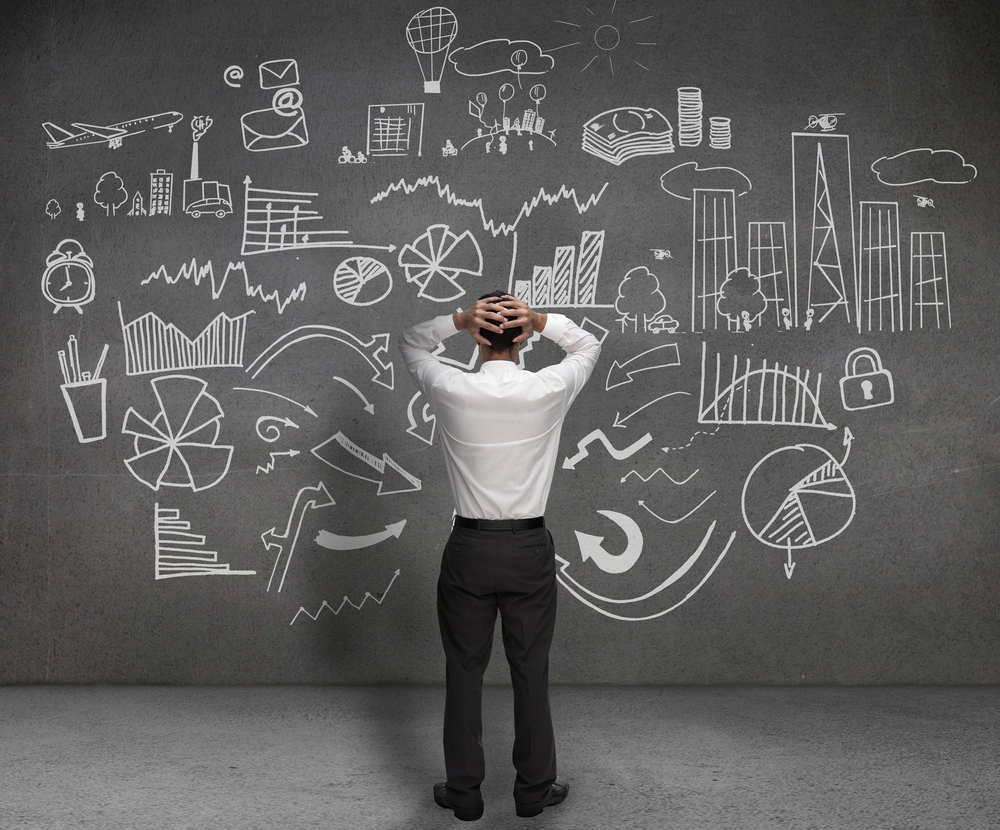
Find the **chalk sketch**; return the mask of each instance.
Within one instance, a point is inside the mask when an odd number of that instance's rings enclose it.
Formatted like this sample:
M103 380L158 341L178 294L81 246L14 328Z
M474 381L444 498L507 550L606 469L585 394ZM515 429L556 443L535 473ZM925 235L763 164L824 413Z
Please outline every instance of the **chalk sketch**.
M700 472L700 467L686 477L680 480L675 479L661 467L655 470L647 476L644 476L636 470L630 470L620 479L620 483L624 483L629 478L634 477L646 484L658 474L666 478L673 484L678 486L682 486L687 483L696 475Z
M335 609L325 600L324 600L315 614L310 614L304 607L300 607L291 621L290 625L294 624L301 613L315 621L317 620L324 607L337 616L345 605L349 605L356 610L361 610L365 603L369 598L381 605L395 580L400 575L400 569L395 570L392 578L379 598L367 591L359 604L354 604L345 594L339 606Z
M412 17L407 24L405 31L408 44L415 54L423 77L425 93L441 93L440 85L443 72L446 65L449 50L458 32L458 22L453 12L443 6L435 6L419 12Z
M610 332L607 328L589 319L589 317L584 317L579 326L595 336L602 345Z
M274 451L269 453L269 461L263 466L258 465L255 472L259 475L261 473L267 474L274 470L277 457L293 457L299 455L300 451L292 449L285 451Z
M583 561L592 560L596 566L606 573L619 574L626 572L634 566L642 553L643 545L643 537L640 527L631 517L618 512L607 510L598 510L597 513L610 519L625 532L627 541L625 550L618 554L611 554L603 548L604 536L595 536L574 531Z
M816 547L840 535L852 523L856 510L856 495L844 470L854 435L846 428L843 443L846 448L844 456L839 462L827 449L811 444L799 444L778 448L761 458L747 476L742 493L741 508L746 526L757 540L768 546L789 551Z
M424 103L407 103L405 104L369 104L368 111L367 151L369 157L390 156L408 156L415 150L418 157L422 155L422 140L424 117Z
M836 128L838 121L838 116L843 116L845 113L823 113L819 115L810 115L805 129L813 129L818 127L822 132L831 132Z
M76 202L76 216L79 221L84 221L85 217L85 213L84 206L82 202Z
M508 72L517 76L520 87L522 75L538 75L545 74L554 67L555 60L542 50L535 42L527 40L492 39L478 43L472 46L453 49L448 59L458 73L465 76L478 77Z
M372 381L392 390L394 386L394 372L393 363L387 359L391 334L387 333L373 335L370 341L365 342L346 330L331 326L319 325L308 325L298 327L281 336L263 351L246 369L254 379L283 351L297 344L316 338L333 340L351 348L364 358L375 372Z
M273 95L270 107L245 113L241 117L242 136L245 149L252 152L263 152L301 147L309 144L309 138L305 115L302 105L303 97L301 91L293 87L276 90Z
M734 355L729 381L723 375L721 354L716 354L714 370L710 378L707 357L707 344L703 342L700 400L698 422L704 424L751 424L808 426L833 430L835 426L827 422L819 406L822 373L817 373L814 385L810 386L810 370L794 366L794 372L777 362L770 366L765 357L760 368L752 369L749 356L741 368L738 356Z
M635 157L647 155L655 155L674 152L673 129L666 117L656 109L635 107L621 107L599 113L584 124L582 150L617 166Z
M860 253L857 281L857 330L900 331L903 327L903 307L898 208L898 202L882 202L860 201L858 245Z
M685 391L678 390L663 394L637 407L623 416L621 412L617 410L615 420L612 426L616 428L626 428L625 422L640 412L659 402L675 396L690 396L691 393Z
M606 382L606 391L633 382L635 375L644 372L673 367L681 365L677 343L671 343L653 347L621 363L615 360L609 370Z
M680 323L666 312L666 299L660 290L659 278L645 266L637 266L627 271L619 284L614 308L621 315L618 319L624 334L628 329L632 332L659 333L663 332L676 333Z
M44 298L54 305L53 314L63 308L73 308L80 314L84 313L81 307L94 300L96 288L93 270L94 263L77 240L68 238L61 241L46 259L46 267L41 280L41 288Z
M894 403L894 386L892 374L883 368L881 357L875 349L868 347L859 347L850 352L845 361L845 373L840 381L841 399L845 410L851 411L888 405Z
M921 329L932 325L939 329L945 326L951 329L950 295L945 234L941 232L911 232L910 243L910 298L909 327L912 331L915 325Z
M498 96L502 107L499 120L494 114L492 122L486 118L488 96L482 90L468 104L468 113L476 119L479 124L476 134L461 146L463 151L472 144L479 143L485 153L489 154L495 143L497 153L505 155L516 146L522 153L526 145L529 153L534 151L535 141L543 139L556 146L555 129L544 130L547 120L541 115L540 105L548 93L544 84L535 84L527 92L535 107L525 107L521 115L513 115L514 109L508 115L508 104L517 93L512 84L504 83L499 87Z
M675 610L696 594L714 572L730 548L736 535L735 530L731 533L719 556L694 587L687 592L680 600L663 609L647 614L638 611L630 616L613 612L610 608L603 607L605 603L613 608L623 605L630 606L656 597L667 588L676 583L692 569L704 552L715 530L717 521L713 520L697 549L680 567L659 585L642 595L623 599L613 598L603 596L585 587L567 572L570 562L557 554L555 558L560 565L556 577L560 584L582 603L605 616L614 619L632 622L644 621L660 617Z
M350 550L358 550L377 545L391 538L399 538L406 524L406 518L398 522L386 525L382 531L358 536L346 536L321 529L314 541L321 547L331 550L345 551Z
M209 116L194 116L191 121L192 137L192 151L190 171L190 177L183 182L183 204L185 213L196 219L203 215L211 214L220 219L233 212L231 192L228 184L200 178L199 163L199 142L213 123Z
M161 507L157 501L154 506L154 541L155 561L154 572L156 580L179 577L206 576L255 575L255 570L231 570L230 565L218 562L218 552L205 549L207 536L191 532L191 522L182 519L179 509Z
M718 310L718 300L721 294L721 286L728 275L737 268L737 254L735 212L736 193L732 190L712 190L694 189L693 195L692 294L692 332L699 332L710 328L728 327L730 321Z
M562 308L566 307L585 308L610 308L611 304L600 304L596 303L605 238L605 230L596 231L586 230L581 233L579 247L567 245L556 246L551 265L534 265L531 280L515 279L513 286L507 287L511 294L534 308Z
M244 70L238 65L232 65L227 67L223 74L223 80L228 86L240 89L241 85L239 82L244 76Z
M677 91L678 107L678 144L683 147L695 147L700 145L702 141L703 122L703 107L702 90L697 87L679 87Z
M767 307L767 301L761 289L759 278L743 266L729 273L719 289L717 304L717 312L726 317L730 324L730 330L742 331L750 331L763 315Z
M126 215L133 217L146 216L147 212L145 208L141 192L137 190L132 198L132 206Z
M263 441L269 443L274 443L282 437L282 427L299 429L299 425L287 417L270 415L262 415L256 421L255 430L259 438Z
M338 158L338 163L361 164L366 164L368 160L364 153L359 151L357 154L352 153L348 145L344 145L341 150L341 154Z
M334 273L333 284L336 295L343 301L356 306L368 306L379 302L389 295L393 285L391 275L387 267L379 261L369 257L360 256L347 259L339 264Z
M298 407L313 417L318 417L317 413L310 407L302 404L292 399L278 393L264 389L241 387L233 387L233 391L240 391L264 394L279 398Z
M293 502L284 531L279 533L275 526L260 535L266 550L278 549L266 590L270 592L275 577L284 558L280 579L277 585L276 592L280 593L282 589L307 510L328 507L336 504L323 482L319 481L317 485L304 487L298 491Z
M199 266L195 257L190 262L182 264L172 276L163 263L139 284L144 286L156 281L162 281L169 285L174 285L183 280L190 282L197 286L204 280L211 286L212 300L218 300L224 290L231 273L240 272L243 277L245 296L255 298L264 303L273 303L280 315L293 300L304 300L308 284L302 282L282 298L277 288L266 294L262 284L251 284L244 262L229 262L221 279L215 277L212 260L208 261L205 265Z
M892 186L905 186L927 182L947 185L968 183L975 179L978 171L974 165L968 164L960 153L950 150L935 150L928 148L920 148L908 150L890 157L881 157L871 164L871 168L882 184Z
M418 391L410 400L407 409L407 417L410 425L406 432L416 438L429 445L432 445L436 427L436 416L431 412L429 403L424 401L420 407L419 424L416 413L418 402L422 397L422 393Z
M597 50L579 72L582 74L598 61L598 65L604 65L605 59L611 75L615 76L615 66L614 57L616 51L623 41L623 32L628 33L628 27L650 20L652 15L623 22L615 21L614 15L618 0L613 0L607 15L595 13L591 8L592 4L583 6L593 19L584 18L585 24L562 20L554 20L559 24L574 27L577 31L573 35L582 39L556 47L550 51L591 43ZM645 71L649 71L648 67L629 56L628 61ZM633 41L636 46L656 46L656 41Z
M466 371L474 371L476 364L479 359L479 349L477 344L470 344L466 341L462 341L462 345L456 346L466 350L467 357L463 358L453 357L449 354L449 342L454 345L459 338L449 338L437 344L431 354L440 362L460 368ZM540 333L534 332L529 339L521 343L518 351L517 364L518 368L525 368L525 356L532 351L534 344L542 338Z
M120 300L117 304L126 353L126 373L131 376L164 371L230 367L242 367L247 318L254 310L235 317L222 312L194 338L187 336L172 323L168 324L152 311L126 324Z
M577 443L577 452L574 456L565 458L562 465L563 469L574 469L579 462L590 455L588 445L595 441L602 443L610 455L618 461L624 460L637 452L653 440L651 434L647 433L639 439L620 450L616 449L601 429L595 429Z
M646 505L644 500L639 500L638 504L644 508L648 513L661 522L669 524L679 524L692 516L714 496L718 492L714 490L694 508L679 518L675 519L667 519L657 514Z
M108 171L102 175L98 181L92 198L95 203L106 210L106 216L117 215L117 210L128 201L128 193L122 180L115 171Z
M672 255L670 251L671 250L655 248L654 249L650 249L653 254L655 259L659 260L668 259L673 259Z
M66 350L59 350L58 355L64 383L60 387L65 402L79 443L90 443L104 439L106 435L106 379L99 376L110 346L106 343L94 371L83 371L80 363L78 342L75 336L70 334Z
M727 117L716 116L709 118L710 129L709 144L712 149L726 150L731 149L731 119Z
M377 496L419 491L422 485L420 480L400 467L386 452L380 457L366 451L346 437L342 432L338 432L315 447L311 451L314 456L335 469L355 478L378 484ZM372 470L380 477L372 477Z
M775 324L780 327L786 325L790 327L792 319L792 290L791 275L788 264L788 253L785 222L750 222L748 228L747 262L751 271L758 276L759 287L768 308L773 310Z
M845 322L850 322L851 302L847 289L855 272L856 250L853 192L849 136L832 133L792 133L793 258L794 266L792 323L810 330L814 322L822 322L831 315L843 311Z
M156 491L162 486L189 488L196 492L216 486L229 471L234 446L218 444L221 423L224 413L217 399L207 392L207 382L197 377L181 375L164 375L150 380L159 407L153 419L147 419L130 406L123 420L122 433L134 436L134 455L123 462L137 480Z
M746 195L752 188L752 181L738 169L724 166L703 167L693 161L674 166L661 175L660 180L661 188L670 195L683 200L690 201L694 198L694 190L716 191L732 191L738 197Z
M51 199L46 204L45 212L53 221L61 212L61 208L58 201L55 199Z
M149 208L147 213L151 217L157 215L171 215L172 211L173 187L173 173L161 168L150 174Z
M298 65L295 59L276 59L260 63L258 68L260 89L265 90L283 88L294 86L300 84Z
M458 236L445 224L436 224L431 226L419 237L402 248L398 257L398 264L404 268L407 281L419 285L418 296L437 302L449 302L467 293L459 281L462 276L479 277L483 272L483 261L479 243L468 229Z
M447 138L445 146L442 147L442 157L454 156L458 156L458 148L454 146L453 142Z
M183 114L173 111L103 126L99 126L77 123L71 124L78 132L71 132L58 126L51 122L45 122L43 126L50 139L47 145L50 149L57 149L105 143L112 149L120 148L123 139L151 130L166 128L170 133L177 123L183 119Z
M306 223L319 221L324 218L317 211L306 209L313 204L312 199L320 194L313 192L299 192L253 188L249 175L244 178L245 190L245 218L241 252L243 256L272 252L325 247L344 247L367 248L394 251L396 246L357 244L352 241L335 237L348 235L347 230L314 230Z
M359 388L349 381L342 377L334 376L333 380L342 384L349 388L362 402L366 411L370 414L374 414L375 409L373 404L369 401Z
M568 188L563 184L555 194L550 194L542 187L535 196L524 202L513 222L507 223L499 222L493 218L487 218L482 198L468 199L454 195L449 184L443 184L437 175L429 175L417 179L409 185L404 178L392 184L372 197L371 204L384 200L393 194L401 192L405 195L411 195L419 189L435 187L438 197L454 206L469 207L478 210L483 229L491 233L495 238L501 234L508 235L515 232L520 221L531 214L542 203L552 206L565 200L572 200L577 213L581 215L599 202L608 186L607 181L600 190L581 201L573 188ZM507 290L513 293L513 286L509 286Z

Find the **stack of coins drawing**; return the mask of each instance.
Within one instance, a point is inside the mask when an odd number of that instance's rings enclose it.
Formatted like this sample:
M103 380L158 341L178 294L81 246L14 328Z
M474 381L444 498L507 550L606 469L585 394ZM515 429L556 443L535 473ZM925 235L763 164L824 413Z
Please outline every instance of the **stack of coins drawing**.
M724 117L712 117L709 119L710 125L710 146L715 149L730 149L731 145L731 119Z
M702 141L702 121L703 111L702 92L700 88L692 87L681 87L677 89L678 97L678 127L679 135L678 142L680 146L699 146Z

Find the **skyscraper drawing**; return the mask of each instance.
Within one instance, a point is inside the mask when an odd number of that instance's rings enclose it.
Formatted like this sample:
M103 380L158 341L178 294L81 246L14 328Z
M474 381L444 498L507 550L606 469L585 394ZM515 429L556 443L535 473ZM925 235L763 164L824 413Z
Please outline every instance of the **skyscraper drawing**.
M728 274L737 268L737 257L735 227L735 190L694 189L693 195L692 302L692 332L703 331L709 328L720 328L720 317L723 327L728 328L730 323L728 318L718 312L717 305L720 289Z
M898 210L898 202L882 202L860 201L859 235L860 255L857 285L858 331L900 331L903 323Z
M154 173L150 174L150 190L148 215L153 216L159 214L170 215L172 208L172 195L173 173L167 173L164 169L159 169Z
M951 327L950 297L945 236L943 232L912 232L910 239L910 289L909 328Z
M792 293L791 276L789 271L785 222L750 222L748 228L747 268L759 278L759 284L768 306L764 318L773 313L774 320L779 327L783 324L782 312L787 309L791 315L792 305Z

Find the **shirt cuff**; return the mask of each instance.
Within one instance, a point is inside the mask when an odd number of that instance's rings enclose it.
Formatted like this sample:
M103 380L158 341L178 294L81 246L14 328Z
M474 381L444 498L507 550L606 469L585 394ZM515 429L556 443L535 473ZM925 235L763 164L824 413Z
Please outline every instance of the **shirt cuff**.
M453 316L449 314L439 316L434 318L434 323L435 331L441 340L451 336L462 330L456 328L454 324Z
M567 324L572 322L565 315L558 313L548 313L544 329L540 332L541 336L545 337L558 342L559 338L566 332Z

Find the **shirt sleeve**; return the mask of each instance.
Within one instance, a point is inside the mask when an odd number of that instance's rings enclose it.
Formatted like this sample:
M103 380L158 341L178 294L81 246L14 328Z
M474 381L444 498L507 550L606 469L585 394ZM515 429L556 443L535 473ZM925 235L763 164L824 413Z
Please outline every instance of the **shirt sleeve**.
M446 365L431 353L434 348L446 338L458 333L451 315L442 315L407 329L400 334L397 342L407 368L418 388L430 400L432 387L442 378L452 373L462 373L459 369Z
M540 334L554 341L568 353L560 363L540 370L541 375L549 374L557 376L565 385L568 393L566 403L567 409L588 380L595 366L601 351L601 344L594 335L586 331L564 315L556 313L548 313L545 327Z

